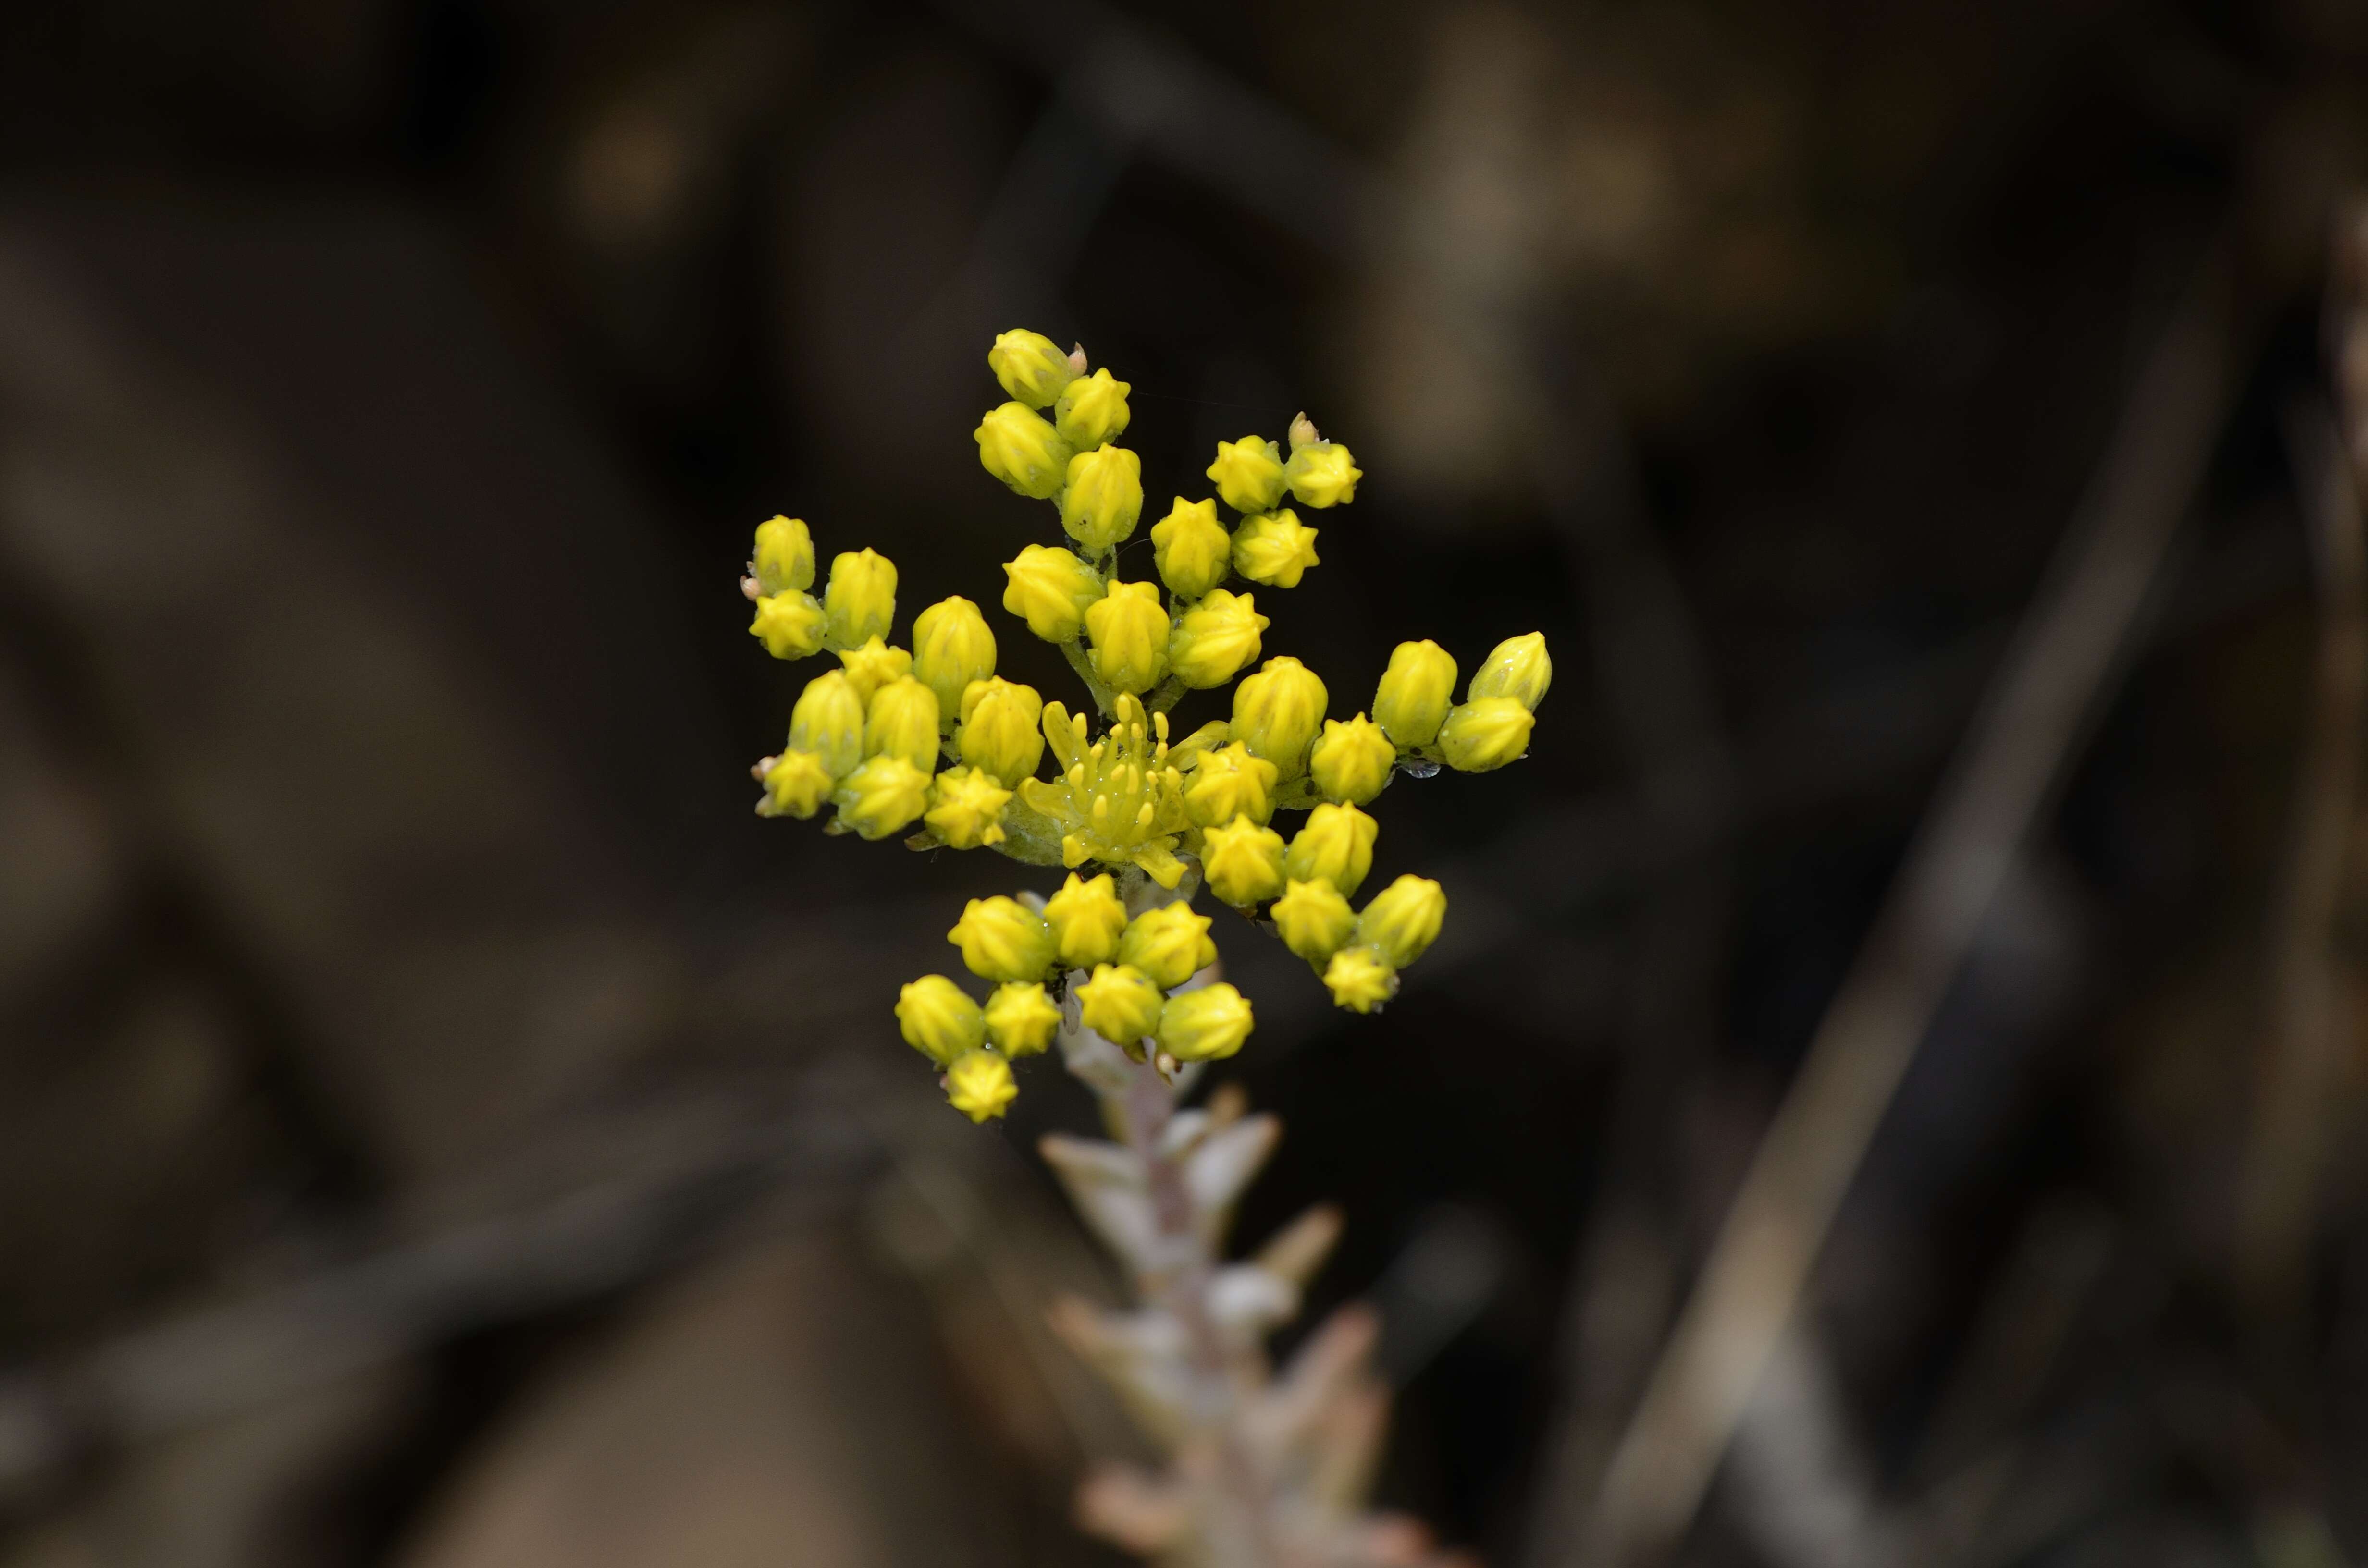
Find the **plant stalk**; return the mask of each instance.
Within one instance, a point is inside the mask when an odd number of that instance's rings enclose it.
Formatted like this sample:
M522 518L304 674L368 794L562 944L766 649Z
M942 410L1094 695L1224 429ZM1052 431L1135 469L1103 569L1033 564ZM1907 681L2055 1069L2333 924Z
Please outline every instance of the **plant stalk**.
M1166 1130L1176 1110L1176 1088L1147 1061L1134 1065L1118 1119L1127 1144L1144 1163L1159 1229L1190 1261L1179 1269L1143 1280L1144 1294L1183 1325L1190 1346L1192 1366L1204 1382L1204 1407L1212 1411L1219 1483L1232 1501L1244 1536L1244 1568L1280 1568L1281 1557L1276 1538L1272 1495L1239 1427L1241 1370L1207 1308L1208 1292L1216 1267L1198 1224L1180 1164L1161 1150Z

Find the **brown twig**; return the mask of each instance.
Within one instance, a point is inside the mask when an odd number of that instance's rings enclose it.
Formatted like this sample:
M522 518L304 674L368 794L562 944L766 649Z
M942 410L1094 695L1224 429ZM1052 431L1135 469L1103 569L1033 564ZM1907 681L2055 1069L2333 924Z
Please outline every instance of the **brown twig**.
M2368 693L2368 580L2358 496L2322 412L2294 416L2288 435L2313 531L2320 617L2311 718L2295 784L2289 850L2270 940L2271 994L2239 1193L2237 1244L2238 1284L2263 1329L2289 1320L2301 1296L2314 1200L2328 1131L2325 1098L2343 1049L2334 931L2346 872L2344 858L2359 777L2362 705Z
M1790 1321L1833 1218L1905 1071L2039 811L2094 713L2201 475L2226 403L2235 326L2227 256L2216 248L2205 261L2134 390L2116 436L2058 562L1897 879L1870 939L1824 1020L1743 1181L1701 1276L1613 1458L1580 1548L1581 1561L1612 1567L1664 1553L1688 1525L1772 1349Z
M2368 207L2357 207L2340 223L2334 248L2328 327L2342 430L2320 409L2295 412L2288 420L2288 448L2313 540L2319 621L2311 715L2295 786L2289 852L2271 936L2270 1012L2239 1191L2236 1260L2239 1286L2265 1332L2290 1323L2302 1298L2316 1189L2328 1136L2327 1096L2344 1047L2336 937L2351 821L2358 792L2362 699L2368 699L2368 550L2363 547L2359 477L2368 464Z

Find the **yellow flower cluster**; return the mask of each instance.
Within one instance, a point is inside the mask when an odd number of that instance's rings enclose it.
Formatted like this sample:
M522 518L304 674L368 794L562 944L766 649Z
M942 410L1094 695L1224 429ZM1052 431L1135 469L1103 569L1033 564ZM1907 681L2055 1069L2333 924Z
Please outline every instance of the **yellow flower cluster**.
M1491 771L1524 756L1552 668L1542 635L1498 643L1456 695L1457 661L1431 641L1395 648L1367 710L1332 719L1326 684L1295 656L1266 656L1256 590L1292 589L1319 562L1311 515L1353 502L1361 473L1349 451L1298 415L1282 444L1256 435L1221 443L1206 472L1213 497L1179 497L1148 530L1156 581L1119 579L1116 552L1143 522L1141 460L1114 441L1130 426L1129 385L1036 333L1014 330L996 337L987 362L1007 397L973 432L983 468L1009 489L1056 508L1062 542L1027 544L1004 567L1003 608L1059 648L1085 685L1101 723L996 674L996 642L976 604L956 596L927 608L911 622L910 650L893 644L896 568L871 550L837 555L817 600L813 540L803 521L780 517L759 526L743 589L757 608L750 631L782 660L835 652L842 666L813 678L794 704L785 748L757 764L761 814L809 817L832 805L829 830L875 839L909 830L914 847L993 848L1019 861L1070 871L1057 893L972 900L950 935L970 972L996 987L982 1004L946 975L927 975L904 988L895 1010L905 1040L940 1067L950 1102L977 1121L1002 1115L1018 1090L1010 1064L1077 1030L1097 1034L1162 1067L1232 1056L1251 1032L1251 1006L1232 986L1201 978L1217 960L1208 919L1190 907L1198 887L1271 929L1320 975L1338 1006L1365 1014L1382 1006L1440 931L1447 901L1438 882L1404 874L1358 909L1351 903L1373 869L1380 825L1366 809L1400 772ZM1167 710L1185 695L1235 680L1228 717L1172 738ZM1305 813L1293 833L1274 824L1283 812Z
M1110 872L1086 879L1072 873L1053 898L1035 903L1001 895L971 901L948 936L972 973L996 985L983 1006L945 975L929 974L903 987L896 1011L905 1041L947 1070L951 1102L978 1121L1001 1114L1017 1091L1008 1062L1047 1050L1062 1027L1064 1013L1047 983L1063 984L1076 1005L1077 1023L1143 1059L1155 1047L1168 1072L1180 1062L1222 1059L1237 1052L1252 1029L1252 1009L1234 986L1219 982L1188 985L1217 960L1208 918L1181 903L1167 903L1130 917Z

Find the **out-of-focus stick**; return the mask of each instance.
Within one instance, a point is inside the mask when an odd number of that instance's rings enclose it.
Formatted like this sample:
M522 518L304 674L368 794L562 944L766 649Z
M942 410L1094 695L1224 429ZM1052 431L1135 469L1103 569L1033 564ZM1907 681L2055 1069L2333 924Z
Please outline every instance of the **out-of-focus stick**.
M1597 1568L1615 1568L1664 1555L1686 1529L1774 1346L1793 1316L1815 1258L1903 1074L2037 814L2100 706L2180 521L2190 506L2225 412L2237 328L2227 252L2216 246L2203 262L2140 376L2089 493L1848 979L1827 1012L1724 1221L1702 1272L1615 1452L1576 1558Z

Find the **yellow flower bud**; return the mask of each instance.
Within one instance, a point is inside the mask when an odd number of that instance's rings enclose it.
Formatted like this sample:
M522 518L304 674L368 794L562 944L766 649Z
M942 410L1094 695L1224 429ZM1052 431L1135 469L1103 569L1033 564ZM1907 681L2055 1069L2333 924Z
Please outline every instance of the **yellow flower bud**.
M1487 698L1509 698L1533 711L1547 691L1552 678L1552 664L1543 634L1534 632L1500 642L1474 674L1466 691L1466 702Z
M881 688L911 674L912 655L903 648L886 645L880 637L873 637L859 645L839 651L846 676L867 706Z
M1284 465L1275 442L1253 435L1233 442L1218 444L1216 459L1206 472L1227 505L1247 515L1269 511L1281 498L1285 486Z
M1466 772L1489 771L1513 762L1524 755L1535 721L1530 710L1511 697L1484 697L1452 709L1442 724L1437 740L1449 767Z
M888 755L902 758L926 774L934 771L939 755L939 709L934 694L919 681L907 676L881 687L868 704L863 746L868 756Z
M836 782L826 766L813 752L790 750L779 756L762 777L767 794L758 803L759 815L789 815L803 819L812 817L831 794Z
M1405 642L1396 646L1376 692L1372 711L1374 720L1395 746L1410 750L1429 745L1435 738L1450 707L1457 671L1453 657L1433 642Z
M1054 935L1057 960L1064 970L1087 969L1113 958L1128 921L1125 906L1116 894L1112 877L1106 873L1085 881L1073 872L1043 908L1043 918Z
M1100 575L1066 548L1030 544L1004 568L1008 582L1001 602L1007 611L1024 618L1031 632L1044 641L1058 642L1073 641L1079 635L1087 608L1102 597L1103 585Z
M1352 896L1370 870L1378 830L1377 821L1353 805L1328 803L1317 804L1290 845L1282 865L1287 880L1330 881L1343 895Z
M1387 1002L1398 989L1395 971L1383 956L1365 946L1343 948L1332 956L1322 976L1337 1006L1368 1015Z
M1045 744L1040 727L1042 699L1032 687L996 677L973 682L961 696L961 723L956 739L958 753L965 763L1013 787L1035 772Z
M985 1021L981 1006L952 981L943 975L930 974L902 986L895 1012L905 1041L940 1065L947 1065L984 1042Z
M1349 449L1338 443L1321 440L1295 447L1285 466L1284 480L1291 492L1301 503L1319 509L1353 501L1356 485L1362 473L1355 465Z
M1156 687L1167 672L1170 620L1156 584L1111 582L1104 597L1087 608L1085 621L1096 673L1102 681L1117 691L1140 694Z
M1179 681L1189 688L1202 689L1222 686L1258 656L1261 648L1260 634L1270 622L1256 610L1254 596L1216 589L1181 616L1169 643L1170 663Z
M1358 919L1355 940L1372 947L1395 968L1407 967L1422 955L1439 936L1448 903L1439 882L1409 874L1400 876L1366 905Z
M1055 404L1054 421L1057 433L1080 452L1101 447L1126 430L1131 415L1126 398L1132 384L1115 380L1106 368L1071 381L1061 392Z
M818 757L835 778L843 778L863 759L865 698L847 674L831 670L809 682L793 708L788 740L788 749L811 753Z
M760 595L770 596L810 589L814 576L814 555L808 527L803 521L778 515L757 528L751 562Z
M1066 464L1066 487L1060 499L1064 530L1091 554L1104 553L1133 534L1144 506L1139 455L1126 448L1106 447L1076 454Z
M1253 1029L1254 1019L1251 1006L1231 983L1216 983L1167 999L1157 1027L1157 1040L1166 1053L1184 1062L1226 1059L1237 1053Z
M1150 530L1157 573L1172 592L1186 599L1197 599L1222 583L1231 570L1231 536L1217 517L1213 500L1189 502L1178 495L1168 515Z
M1309 770L1317 787L1328 800L1360 805L1374 799L1389 782L1397 752L1380 726L1360 713L1349 721L1327 721L1310 751Z
M1121 937L1118 956L1120 963L1140 970L1166 990L1181 985L1196 972L1216 960L1216 947L1208 935L1212 920L1192 911L1189 904L1177 902L1136 916Z
M870 756L842 780L833 798L838 805L837 822L871 841L902 830L922 815L927 806L931 775L901 756L884 754Z
M1285 893L1271 905L1269 913L1288 949L1307 961L1321 966L1349 939L1356 919L1346 896L1328 881L1287 880Z
M987 357L990 369L1008 396L1031 408L1050 407L1076 376L1070 358L1050 338L1031 331L1014 329L998 334Z
M1188 817L1200 826L1228 823L1242 815L1262 824L1271 816L1278 770L1273 764L1251 755L1246 745L1237 742L1201 754L1187 779L1184 797Z
M1076 986L1083 1025L1119 1045L1130 1045L1157 1028L1165 998L1159 986L1147 975L1132 966L1105 964L1097 965L1090 979Z
M983 468L1019 494L1034 499L1052 499L1064 484L1072 450L1049 422L1019 402L1008 402L988 412L974 431Z
M1230 725L1225 719L1210 720L1180 740L1170 744L1169 765L1182 770L1193 767L1203 754L1224 747L1228 744Z
M1001 813L1012 797L1012 790L1000 786L991 775L981 769L966 767L948 770L938 775L930 806L923 821L951 848L965 849L1001 844L1007 836L1000 824Z
M1009 1063L991 1051L976 1050L963 1055L950 1064L944 1079L949 1104L978 1124L1003 1116L1019 1091Z
M966 966L976 975L997 982L1034 982L1042 979L1054 961L1054 937L1043 916L1014 898L1000 896L969 900L957 925L948 933L947 939L960 948Z
M787 590L758 598L749 631L762 642L770 654L777 659L792 660L811 655L822 649L826 618L822 607L807 593Z
M1247 908L1269 899L1282 888L1285 846L1281 835L1244 815L1236 817L1230 824L1203 829L1201 856L1204 878L1213 895L1232 906Z
M868 548L859 552L845 552L834 558L823 601L826 620L824 641L834 649L852 648L874 637L884 638L893 625L897 573L893 562Z
M1285 508L1276 513L1247 517L1233 536L1232 563L1235 571L1252 581L1286 588L1297 587L1306 569L1321 563L1314 547L1319 530L1303 525L1292 509Z
M990 995L984 1011L987 1039L1006 1056L1014 1059L1045 1051L1056 1037L1062 1019L1061 1010L1040 983L1012 983L1002 984Z
M1323 721L1328 695L1322 680L1294 657L1280 656L1267 660L1258 672L1243 679L1235 688L1230 733L1254 755L1274 763L1283 782L1298 778L1304 771L1308 750Z
M994 674L997 651L995 639L976 604L957 595L925 608L915 620L913 631L913 674L935 693L942 714L952 715L958 710L965 687Z

